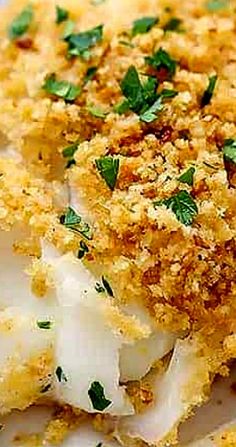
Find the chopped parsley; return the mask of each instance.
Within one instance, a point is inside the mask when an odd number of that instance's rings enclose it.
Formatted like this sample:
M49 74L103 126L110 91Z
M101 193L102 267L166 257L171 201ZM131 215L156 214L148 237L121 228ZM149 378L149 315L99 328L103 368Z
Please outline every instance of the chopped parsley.
M81 88L67 81L58 81L56 80L56 76L55 74L51 74L50 76L46 78L43 88L47 93L51 94L63 99L68 102L72 102L79 96L81 92Z
M78 144L80 143L75 143L63 149L62 153L64 158L72 158L77 150L78 150Z
M227 0L209 0L206 4L206 8L211 12L217 12L219 10L227 8L229 4L229 1Z
M80 247L78 251L78 256L77 254L78 259L83 259L84 256L88 253L89 253L89 249L87 245L84 241L80 241Z
M37 326L41 329L42 329L46 330L51 329L52 323L52 322L48 320L49 321L39 321L38 319L37 324Z
M103 156L101 157L95 161L97 169L101 176L105 181L109 188L113 191L115 188L117 181L119 171L119 167L120 163L118 158L115 158L111 156Z
M188 184L189 186L193 186L194 176L195 172L195 168L193 167L191 167L179 177L178 180L182 183Z
M228 139L224 141L223 153L225 161L227 161L236 164L236 139Z
M109 406L110 406L112 402L105 397L104 390L103 386L97 381L94 381L91 385L89 391L88 389L88 394L94 409L98 411L103 411Z
M104 120L108 114L108 112L106 112L97 106L93 105L89 105L88 107L87 105L87 111L93 116L97 118L102 119Z
M96 73L98 69L98 67L94 66L90 67L89 67L85 75L84 80L84 85L86 84L95 77Z
M109 283L105 278L106 277L102 276L102 284L96 282L95 289L98 293L107 293L109 296L114 297L114 294L112 289Z
M178 93L174 90L163 89L160 93L157 93L158 82L156 78L148 75L146 82L142 83L139 77L139 75L135 67L131 66L128 70L124 78L121 83L121 90L126 99L115 107L115 111L120 114L124 113L130 110L139 115L141 121L148 123L150 123L157 119L157 115L163 108L162 100L173 98Z
M97 444L96 447L103 447L103 446L102 442L101 442Z
M181 28L182 22L182 20L176 17L173 17L164 25L163 29L165 32L170 31L181 32L184 30Z
M162 69L166 70L168 74L168 79L172 79L175 74L176 70L177 63L166 51L161 48L158 51L151 56L146 57L145 59L148 65L149 65L155 69L155 70L159 71Z
M159 19L156 17L144 17L139 19L138 19L133 22L132 35L132 36L136 36L138 34L143 34L148 32L149 31L158 23Z
M161 112L163 109L162 99L160 96L151 107L143 113L140 114L140 120L146 123L150 123L154 121L157 117L157 112Z
M69 14L67 10L57 5L56 8L56 23L59 24L67 20L69 16Z
M68 380L61 367L62 366L58 366L55 372L57 378L60 384L61 383L66 383Z
M91 54L90 50L98 43L102 41L103 35L103 24L84 32L78 33L72 33L63 38L68 44L68 56L77 56L87 60L90 58Z
M90 226L85 222L82 219L76 212L72 207L68 207L66 214L62 215L60 219L61 224L62 224L69 229L75 232L76 233L78 233L87 239L90 240L92 239L92 235Z
M130 48L135 48L135 45L132 43L128 41L124 40L119 40L119 44Z
M32 5L29 5L14 19L9 27L8 31L10 39L14 40L21 36L27 32L33 19L33 10Z
M164 205L169 209L171 209L176 216L179 221L186 226L192 225L193 221L195 217L198 213L198 208L192 196L185 190L182 190L170 197L170 198L159 201L154 203L155 208L159 206Z
M215 75L210 77L209 78L209 83L207 88L205 91L201 100L201 106L202 108L209 104L212 98L215 88L218 77L219 76Z

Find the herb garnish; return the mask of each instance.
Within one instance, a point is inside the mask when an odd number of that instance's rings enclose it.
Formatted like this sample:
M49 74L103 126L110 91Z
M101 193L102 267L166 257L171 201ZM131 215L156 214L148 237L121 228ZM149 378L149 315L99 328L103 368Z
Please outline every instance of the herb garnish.
M75 26L75 22L69 19L68 19L65 24L64 30L62 38L65 42L70 36L71 36L74 30Z
M61 383L65 382L64 383L68 381L68 380L61 367L62 366L58 366L55 372L56 375L59 382Z
M96 447L103 447L103 446L102 442L101 442L97 444Z
M90 67L89 67L84 78L84 85L86 84L95 77L96 73L98 69L98 67L94 66Z
M104 390L103 386L97 381L94 381L91 385L89 391L88 389L88 394L91 401L94 409L98 411L104 411L112 402L105 397Z
M229 3L228 0L209 0L206 4L206 9L207 7L208 11L213 12L223 9L227 8Z
M95 161L97 169L101 176L105 181L109 188L113 191L115 188L117 180L119 169L119 167L120 163L118 158L115 158L111 156L103 156L101 157Z
M103 36L103 25L99 25L99 26L87 31L76 34L77 33L72 33L63 38L68 44L68 55L74 57L72 56L77 56L87 60L90 58L91 54L90 49L102 40Z
M78 147L79 143L75 143L63 149L62 153L64 158L72 158L77 150L78 150Z
M42 329L46 330L51 329L52 323L51 321L39 321L38 319L37 324L37 326L41 329Z
M171 79L175 75L177 63L166 51L161 48L158 51L151 56L146 57L145 59L148 65L149 65L155 69L155 70L160 71L161 69L165 69L168 73L168 78Z
M69 229L75 232L80 234L87 239L90 240L92 239L91 229L89 225L85 222L82 219L76 212L72 207L68 207L66 214L62 215L60 219L61 224L62 224Z
M56 23L59 24L67 20L69 16L69 14L67 10L57 5L56 8Z
M184 183L190 185L188 186L193 186L194 176L195 172L195 168L193 167L191 167L181 175L178 179L181 183Z
M87 107L87 111L93 116L97 118L104 119L105 119L108 114L108 112L106 112L97 106L96 106L92 104L88 106Z
M209 78L209 84L203 95L202 99L201 100L201 106L202 108L209 104L213 95L216 84L218 77L219 76L215 75L210 77Z
M139 115L141 121L149 123L157 119L157 113L163 109L162 100L172 98L178 93L174 90L163 89L161 93L157 93L158 82L156 78L148 75L146 82L142 83L135 67L131 66L128 70L124 78L121 83L121 89L123 94L127 99L115 107L115 111L120 114L124 113L129 110L130 110Z
M165 32L170 31L181 32L184 30L181 28L182 22L182 20L176 17L173 17L164 25L163 29Z
M186 190L181 190L170 198L159 201L154 203L155 208L159 206L164 205L169 209L171 209L175 214L177 218L180 222L186 226L192 225L194 218L198 212L198 208L194 200L190 194Z
M227 161L236 164L236 139L228 139L224 141L223 153L225 161Z
M47 93L51 94L63 99L68 102L72 102L79 96L81 92L81 88L67 81L58 81L56 80L56 76L55 74L51 74L50 76L46 78L43 88Z
M33 19L33 10L32 5L28 5L12 22L10 26L8 31L10 39L14 40L21 36L28 31L30 25Z
M102 276L102 286L100 283L96 283L95 288L95 290L99 293L107 293L109 296L114 297L114 294L112 289L109 283L105 278L106 277Z
M149 31L158 23L159 19L156 17L144 17L139 19L138 19L133 22L132 35L133 37L137 35L138 34L143 34L148 32Z
M82 259L88 252L89 254L89 249L87 245L84 241L80 241L80 246L77 257L79 258L77 259Z

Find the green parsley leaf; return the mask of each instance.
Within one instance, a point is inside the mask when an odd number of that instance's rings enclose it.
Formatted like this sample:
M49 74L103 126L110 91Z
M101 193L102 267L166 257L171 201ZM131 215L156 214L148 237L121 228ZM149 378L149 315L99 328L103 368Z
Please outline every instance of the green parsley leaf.
M37 326L41 329L42 329L46 330L51 329L52 323L51 321L37 321Z
M33 10L32 5L28 5L13 21L9 27L8 31L10 39L14 40L21 36L27 32L33 19Z
M216 75L209 77L209 84L203 95L202 99L201 100L201 106L202 108L209 104L213 95L218 77L219 76Z
M86 245L84 241L80 241L80 248L78 252L78 256L77 254L78 259L83 259L86 254L89 253L89 249L87 245Z
M98 69L98 67L94 66L90 67L89 67L84 78L84 85L86 84L95 77L95 75Z
M97 381L94 381L91 385L90 389L88 390L88 394L91 401L94 409L101 412L105 410L112 402L105 397L104 390L103 386Z
M227 0L209 0L206 4L206 9L207 7L208 11L213 12L223 9L227 8L229 4L229 1Z
M143 34L148 32L149 31L158 23L159 19L156 17L144 17L139 19L138 19L133 22L132 35L132 36L136 36L138 34Z
M190 185L188 186L193 186L194 177L195 171L196 171L194 167L191 167L181 175L178 179L181 183L184 183Z
M161 91L161 95L162 99L170 99L175 97L179 94L178 93L176 90L170 89L164 89Z
M125 76L121 82L121 89L123 94L127 99L131 110L138 114L141 110L143 107L144 102L143 87L139 78L138 72L134 66L130 66Z
M102 442L101 442L97 444L96 447L103 447L103 446Z
M69 16L69 14L67 10L57 5L56 8L56 23L59 24L67 20Z
M89 225L85 222L82 220L81 216L79 216L73 208L69 207L67 208L66 214L61 216L60 221L64 226L73 231L80 234L87 239L90 240L92 239L91 229Z
M55 74L53 74L48 77L47 77L43 86L43 89L48 93L64 99L65 101L72 102L79 96L81 92L81 88L67 81L57 81L56 78Z
M224 159L229 162L236 164L236 140L232 139L227 139L226 141L225 139L223 150Z
M105 181L109 188L113 191L115 188L117 180L119 169L119 159L111 157L112 156L103 156L101 157L95 161L97 169L101 176Z
M106 291L109 296L114 297L114 294L112 289L110 285L107 280L106 280L104 276L102 276L102 283Z
M163 69L167 70L169 79L170 79L175 75L177 63L166 51L161 48L158 51L151 56L146 57L145 59L148 65L149 65L158 71L162 69Z
M74 143L76 144L73 144L63 149L62 153L64 158L72 158L77 150L78 150L78 147L79 143Z
M87 107L87 111L93 116L97 118L104 119L105 119L108 114L109 113L104 111L98 107L94 105L90 105L88 106Z
M171 209L175 214L177 218L180 222L186 226L192 225L194 218L198 212L198 208L194 200L190 194L186 190L181 190L170 198L159 201L154 203L155 208L159 206L164 205L169 209Z
M176 17L173 17L164 25L163 29L165 32L170 31L181 32L184 30L181 28L182 22L182 20Z
M162 100L173 98L179 93L174 90L165 89L164 88L160 94L157 93L158 82L156 78L148 75L147 81L142 84L137 71L135 67L131 65L121 83L121 89L123 94L127 99L121 103L115 106L114 110L120 114L124 113L129 109L140 116L140 120L149 124L157 118L157 112L162 111L163 107Z
M68 44L68 56L78 56L86 60L88 60L90 56L90 51L88 51L98 43L102 41L103 35L103 25L100 25L92 29L84 32L82 32L77 34L73 33L67 36L65 39Z
M61 367L59 366L58 366L55 372L56 375L59 382L61 383L65 382L64 383L68 381L68 380L63 371Z
M125 100L120 103L114 106L114 111L120 115L124 114L125 113L129 110L130 110L129 100Z
M162 99L160 96L151 107L143 113L141 113L140 118L140 120L146 123L150 123L154 121L157 117L157 112L161 112L163 109Z

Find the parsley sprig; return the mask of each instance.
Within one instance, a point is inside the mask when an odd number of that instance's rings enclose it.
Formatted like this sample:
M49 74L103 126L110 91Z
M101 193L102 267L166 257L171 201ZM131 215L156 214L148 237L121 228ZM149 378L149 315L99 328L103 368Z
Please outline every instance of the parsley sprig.
M175 74L177 65L177 62L170 56L168 52L167 52L161 48L151 56L146 57L145 59L146 63L156 70L159 71L162 69L166 70L168 79L172 79Z
M98 43L102 41L103 35L103 24L84 32L76 33L72 33L64 37L64 39L68 45L68 56L72 57L77 56L75 57L80 57L86 60L90 59L91 53L91 49Z
M80 217L72 207L68 207L66 213L61 216L60 221L64 226L76 233L78 233L88 240L92 240L92 233L89 224L83 221L81 215Z
M51 74L51 75L47 77L43 86L43 89L48 93L56 96L63 99L68 102L72 102L80 95L81 91L81 90L80 86L77 86L67 81L57 81L56 76L55 74Z
M149 32L159 21L160 20L156 17L143 17L139 19L138 19L133 22L132 33L132 35L133 37L137 35L138 34L143 34Z
M181 190L169 198L159 201L154 202L154 207L156 208L159 206L165 205L169 209L171 209L176 216L179 221L186 226L192 225L194 219L198 213L198 208L192 196L185 190Z
M190 185L188 186L193 186L194 176L196 169L193 167L191 167L181 175L178 179L181 183L184 183Z
M113 191L115 188L118 176L120 163L118 158L115 158L111 156L103 156L101 157L95 161L96 167L98 171L101 176L105 181L108 187Z
M236 139L228 139L224 141L223 153L225 161L227 161L236 164Z
M115 111L120 114L130 110L139 115L141 122L150 123L156 119L157 119L157 114L163 110L163 100L166 99L173 98L178 93L173 90L164 89L161 93L157 93L158 83L157 78L148 75L146 82L142 83L139 77L139 75L135 67L131 66L128 70L124 78L121 83L121 89L123 94L127 99L116 107Z
M8 32L10 39L14 40L21 36L27 32L33 19L33 8L31 4L29 4L12 22L9 27Z
M67 20L69 16L69 12L65 9L57 5L56 8L56 23L59 24Z

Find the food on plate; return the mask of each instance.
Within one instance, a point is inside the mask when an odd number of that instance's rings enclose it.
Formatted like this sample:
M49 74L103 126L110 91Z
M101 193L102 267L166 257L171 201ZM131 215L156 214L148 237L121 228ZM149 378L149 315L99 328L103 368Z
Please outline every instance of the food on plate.
M57 2L45 0L14 0L1 9L0 30L0 300L0 415L2 419L0 439L9 439L8 416L18 420L14 412L37 412L39 407L50 408L47 424L40 432L15 434L15 441L22 444L61 445L77 429L79 446L177 446L179 426L208 400L214 377L229 375L231 362L236 356L235 256L236 216L236 81L235 0L158 0L61 0ZM214 445L234 445L235 434L230 424L202 441Z

